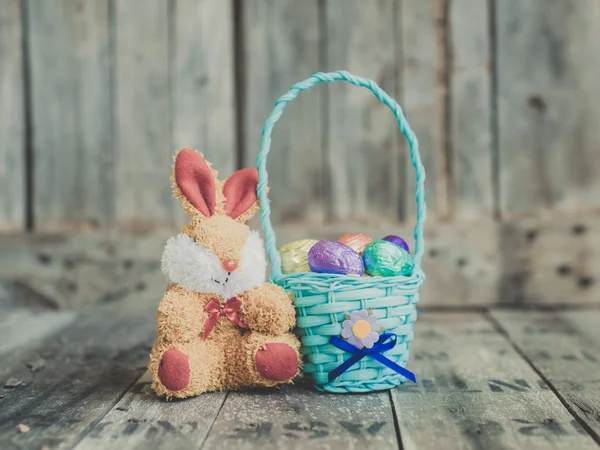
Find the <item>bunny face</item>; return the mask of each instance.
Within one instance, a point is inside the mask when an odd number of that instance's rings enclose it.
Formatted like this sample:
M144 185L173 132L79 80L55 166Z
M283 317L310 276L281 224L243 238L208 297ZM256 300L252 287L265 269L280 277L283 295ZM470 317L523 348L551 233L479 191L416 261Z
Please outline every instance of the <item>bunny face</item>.
M165 247L162 260L162 270L171 282L179 285L187 290L205 293L213 293L227 299L259 286L264 282L266 275L266 263L262 241L257 231L251 231L239 252L235 270L231 271L231 266L224 267L223 261L229 261L229 259L224 260L201 242L195 241L189 234L182 233L169 239Z
M259 209L256 194L257 174L255 169L244 169L235 173L223 184L217 178L217 174L204 160L201 155L190 149L184 149L176 155L172 180L175 195L192 219L179 235L168 240L162 257L162 270L171 282L191 291L216 294L226 299L259 286L266 278L266 262L262 240L256 231L251 231L245 223Z

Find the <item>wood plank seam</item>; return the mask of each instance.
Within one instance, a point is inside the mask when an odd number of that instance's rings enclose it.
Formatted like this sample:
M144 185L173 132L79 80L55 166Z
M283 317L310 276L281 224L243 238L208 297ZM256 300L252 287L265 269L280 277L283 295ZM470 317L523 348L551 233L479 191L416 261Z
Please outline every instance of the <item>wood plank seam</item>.
M230 391L228 391L225 396L222 403L221 404L217 413L214 417L202 442L199 448L199 450L203 449L214 425L226 402L229 397Z
M28 8L28 0L23 0L20 5L22 43L21 47L22 51L23 98L24 128L24 137L25 179L25 231L32 231L35 225L34 210L33 206L34 190L33 127L32 116L33 118L31 87L30 46L29 31Z
M488 25L490 40L490 84L490 121L492 162L492 212L493 218L497 221L501 220L500 178L499 136L498 113L498 83L496 66L497 64L497 41L496 18L496 0L488 0L488 9L489 13L488 20Z
M600 437L573 408L545 374L544 374L510 336L508 332L496 318L488 312L483 315L492 325L500 335L502 335L515 350L540 377L559 400L565 408L598 445L600 445Z
M453 67L454 62L450 13L451 0L443 0L437 4L438 9L438 24L436 30L438 45L438 87L441 98L439 103L441 107L439 111L442 140L441 163L441 170L444 174L444 182L439 184L439 190L438 195L441 200L441 216L451 218L456 206L456 196L454 190L454 157L452 123L452 112L453 99L452 95Z
M245 85L246 81L245 72L246 66L244 42L245 31L243 18L244 8L242 0L233 0L232 6L233 16L233 45L234 67L234 91L235 113L234 123L236 140L235 147L235 168L238 170L242 168L244 164L245 144L244 135L246 115L245 108L245 100L246 92Z
M112 189L108 207L109 211L109 216L107 219L107 229L111 231L117 228L116 209L117 208L114 188L116 180L116 174L115 170L116 156L115 152L116 144L116 127L115 123L116 117L115 109L116 105L116 50L117 46L116 41L116 11L114 3L115 0L108 0L107 10L108 20L108 51L109 65L108 82L109 90L108 94L109 110L108 124L110 136L110 162L109 166L110 173L108 176Z
M402 41L403 29L402 31L401 8L402 6L400 2L393 2L394 28L393 32L394 40L394 55L396 63L394 66L394 71L393 75L396 81L395 86L395 91L391 94L402 106L403 102L402 93L404 89L404 77L401 68L401 64L404 59ZM398 191L397 195L399 200L396 208L397 218L399 222L406 222L408 214L406 198L408 198L408 185L405 181L398 184ZM401 143L400 148L401 156L398 161L399 165L398 170L401 175L406 174L410 166L408 158L404 157L407 148L405 144Z
M332 168L329 164L329 98L325 89L321 89L321 93L319 99L322 111L321 118L323 129L320 141L322 150L320 163L324 169L322 184L323 195L325 199L322 205L324 218L327 223L333 221L333 199L331 194L333 190L332 185ZM317 0L318 28L319 67L322 68L328 67L328 55L327 48L328 44L327 13L327 5L326 0Z
M394 422L394 426L396 434L397 443L398 443L399 450L404 450L404 446L402 440L402 433L395 403L394 398L392 394L392 390L389 390L389 397L390 403L392 410L392 415Z
M71 448L74 449L100 422L121 400L129 391L144 375L144 372L139 377L135 378L131 384L124 389L120 395L115 397L110 403L108 403L103 412L95 419L90 422L76 437L73 441Z

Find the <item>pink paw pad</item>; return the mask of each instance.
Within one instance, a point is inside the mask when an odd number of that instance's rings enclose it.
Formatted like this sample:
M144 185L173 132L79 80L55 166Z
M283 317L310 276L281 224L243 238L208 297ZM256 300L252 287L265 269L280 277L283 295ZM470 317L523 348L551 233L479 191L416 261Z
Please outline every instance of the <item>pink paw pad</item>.
M269 343L255 353L255 366L260 375L269 380L274 381L285 381L291 379L296 375L298 368L298 357L296 352L292 347L287 344L281 343Z
M184 389L188 386L190 378L190 369L187 355L173 347L165 352L162 356L158 372L161 382L168 390L177 391Z

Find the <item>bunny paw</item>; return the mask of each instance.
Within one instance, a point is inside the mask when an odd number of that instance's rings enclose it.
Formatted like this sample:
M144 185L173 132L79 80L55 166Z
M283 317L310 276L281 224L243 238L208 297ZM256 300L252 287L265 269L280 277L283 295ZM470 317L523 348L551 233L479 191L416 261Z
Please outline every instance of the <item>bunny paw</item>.
M269 380L278 382L290 380L298 373L298 355L295 349L285 343L267 343L255 353L255 366L260 375Z
M162 356L158 371L158 375L162 384L169 390L174 391L179 391L184 389L189 385L190 379L190 368L187 355L175 348L169 348Z

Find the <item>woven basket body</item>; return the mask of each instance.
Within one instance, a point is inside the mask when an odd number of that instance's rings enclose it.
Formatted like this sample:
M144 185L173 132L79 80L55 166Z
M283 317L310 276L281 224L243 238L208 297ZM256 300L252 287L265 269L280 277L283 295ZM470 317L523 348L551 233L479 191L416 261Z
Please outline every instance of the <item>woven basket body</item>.
M397 335L397 343L392 349L385 352L383 356L403 367L408 363L410 342L413 338L413 324L417 317L416 306L419 298L418 289L426 278L421 269L421 259L424 249L423 228L426 212L424 197L424 171L418 151L418 141L405 119L400 106L371 80L360 78L343 71L328 73L318 73L291 87L289 91L277 100L276 104L263 129L263 137L257 163L259 174L258 195L261 207L261 221L266 238L266 246L272 265L272 280L294 295L294 300L297 312L297 333L302 343L302 352L304 356L304 376L312 381L317 389L336 393L361 392L389 389L405 381L404 377L374 359L365 357L331 382L328 374L352 355L330 344L331 337L340 335L346 315L357 310L366 310L375 315L386 331ZM323 82L332 82L341 80L369 89L396 117L399 128L409 143L411 160L416 172L415 198L417 203L417 220L414 233L415 243L413 261L416 266L412 276L377 277L308 273L283 274L274 232L270 220L270 204L267 193L268 176L266 166L266 158L270 148L272 130L287 104L301 92Z

